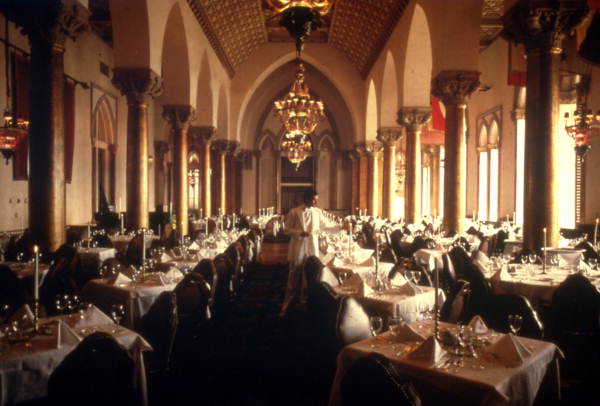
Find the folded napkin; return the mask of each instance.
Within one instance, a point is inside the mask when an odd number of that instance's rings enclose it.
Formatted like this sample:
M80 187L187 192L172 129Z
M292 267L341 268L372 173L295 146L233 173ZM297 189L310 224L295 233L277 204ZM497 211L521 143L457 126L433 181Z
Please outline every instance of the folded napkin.
M372 256L370 257L369 257L365 260L360 263L360 266L375 266L375 260Z
M173 261L173 258L167 254L163 252L160 258L160 262L163 263L167 263Z
M521 342L519 338L509 333L504 336L499 340L488 348L487 352L503 362L510 367L516 367L522 364L527 357L531 355L531 351Z
M200 247L197 243L196 241L193 241L188 248L190 250L194 250L196 251L200 249Z
M19 323L21 329L29 329L33 327L34 323L34 316L28 304L24 304L8 319L8 325L15 321Z
M345 265L346 265L345 261L340 258L336 257L335 257L332 262L332 266L335 267L342 267Z
M94 305L92 305L83 312L83 318L80 317L74 325L75 330L76 329L91 326L104 325L109 324L113 324L112 320L109 316L104 313Z
M329 253L329 252L321 257L321 262L326 266L330 265L330 264L335 257L335 255L333 252Z
M389 280L390 284L391 287L396 288L402 287L404 285L408 282L406 278L399 272L395 272L393 277Z
M132 282L132 280L121 272L119 272L113 279L111 284L117 286L118 286L122 284L128 284Z
M159 280L163 286L171 285L183 278L183 274L177 269L173 268L168 271L164 273L158 273L158 276Z
M404 295L409 296L414 296L419 293L418 288L413 284L407 281L405 284L396 289L397 292Z
M425 337L418 332L409 324L405 323L397 327L395 335L398 341L406 342L421 341L425 341Z
M422 344L409 354L409 358L417 360L424 361L430 366L432 366L436 364L446 355L446 351L442 347L439 342L434 336L429 336Z
M471 320L468 325L468 326L472 328L473 332L477 334L484 334L488 332L488 327L479 315L475 315Z
M345 290L353 290L357 296L362 297L365 293L365 289L371 289L370 287L366 286L363 281L358 274L353 274L340 286Z
M57 323L55 337L55 345L57 349L64 345L76 345L80 342L80 338L66 323L61 320L58 320Z

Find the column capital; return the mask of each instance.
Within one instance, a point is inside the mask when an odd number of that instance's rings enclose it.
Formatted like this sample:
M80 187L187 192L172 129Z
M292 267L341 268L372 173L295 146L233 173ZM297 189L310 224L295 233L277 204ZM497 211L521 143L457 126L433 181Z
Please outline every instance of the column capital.
M480 72L476 71L465 71L447 70L441 72L433 79L431 89L432 94L439 99L445 104L465 104L468 97L478 88L480 84L479 80Z
M527 52L538 52L560 54L562 50L562 41L566 34L570 33L585 17L589 11L586 0L519 0L503 17L504 28L501 35L510 42L524 43Z
M229 149L229 140L223 139L217 139L211 142L211 149L223 155L227 154Z
M525 109L523 108L515 108L514 110L510 112L511 116L511 118L515 121L525 119Z
M375 157L383 150L383 146L381 142L377 141L369 141L365 143L365 153L370 157Z
M408 133L412 133L420 130L422 126L428 122L431 118L431 108L426 106L427 107L404 107L399 110L397 114L397 121L401 126L405 127Z
M112 81L113 85L119 89L127 98L129 104L135 103L140 104L144 103L145 96L156 97L163 93L163 78L157 74L152 70L148 68L114 68Z
M347 151L346 152L347 156L350 160L351 162L355 162L359 160L361 155L356 149L352 149Z
M168 153L169 149L169 144L167 141L157 140L155 141L154 142L154 148L155 154L157 158L164 155L164 154Z
M90 11L76 0L53 0L51 1L40 2L34 6L15 2L11 5L5 6L2 11L11 20L23 28L23 33L29 37L32 43L45 43L53 46L57 46L63 49L67 38L74 40L82 33L89 29L89 23Z
M377 131L377 140L381 142L385 148L386 147L392 145L393 145L401 138L402 134L402 127L380 127Z
M213 141L216 136L216 127L212 126L190 126L188 130L188 135L193 145L209 144Z
M173 129L178 130L182 130L187 128L192 120L195 118L195 110L192 106L188 105L163 105L163 111L162 116L169 124Z

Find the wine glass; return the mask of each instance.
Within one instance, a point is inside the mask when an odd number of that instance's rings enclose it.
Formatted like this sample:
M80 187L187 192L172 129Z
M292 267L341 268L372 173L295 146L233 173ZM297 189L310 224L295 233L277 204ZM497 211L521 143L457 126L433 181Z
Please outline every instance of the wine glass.
M550 254L549 259L549 261L550 265L554 266L558 266L559 264L559 255L554 253L555 254Z
M407 273L409 279L417 288L418 282L419 282L421 278L421 274L419 270L408 270Z
M120 322L123 317L125 313L125 310L124 305L120 304L115 304L111 306L111 316L114 321L116 326L115 329L113 329L112 333L116 333L118 330Z
M399 337L401 327L404 323L404 319L399 316L395 316L397 317L390 317L388 321L389 330L391 334L394 339L398 339Z
M9 317L11 313L10 309L11 309L9 304L1 304L0 307L0 325L4 323Z
M371 332L373 336L373 337L377 337L381 331L383 327L383 321L381 317L379 316L370 316L369 319Z
M63 295L59 295L61 294L55 296L55 307L58 313L58 314L62 314L66 308L66 304L63 300Z
M535 254L529 254L528 256L528 260L530 264L535 264L537 260L537 255Z
M508 321L509 327L511 332L515 335L518 333L521 328L523 319L521 315L515 314L510 314L508 317Z
M598 259L596 258L589 258L588 261L589 265L592 270L597 270L598 264Z
M341 270L338 275L338 279L339 279L341 285L344 285L351 275L350 271L346 270Z

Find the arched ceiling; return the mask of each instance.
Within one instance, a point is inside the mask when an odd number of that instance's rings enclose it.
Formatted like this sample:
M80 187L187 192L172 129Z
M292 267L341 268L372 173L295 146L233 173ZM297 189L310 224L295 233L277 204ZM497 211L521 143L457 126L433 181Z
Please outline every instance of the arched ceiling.
M261 43L272 42L292 41L286 31L279 26L278 19L262 0L186 0L190 6L222 62L232 76L249 56ZM336 0L332 12L323 19L323 26L310 35L308 41L327 42L344 54L362 76L366 77L406 6L410 0Z

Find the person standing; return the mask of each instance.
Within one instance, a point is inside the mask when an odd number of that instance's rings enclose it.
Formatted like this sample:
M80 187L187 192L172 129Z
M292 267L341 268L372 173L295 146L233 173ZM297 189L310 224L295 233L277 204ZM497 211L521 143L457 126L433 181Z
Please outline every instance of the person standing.
M326 228L325 217L321 209L316 207L319 197L318 193L314 189L310 188L303 192L303 203L299 206L292 208L286 217L284 230L290 237L288 249L289 273L281 315L285 315L294 299L298 298L301 303L304 299L304 291L306 287L306 282L303 278L301 266L306 258L312 255L319 256L319 233Z

